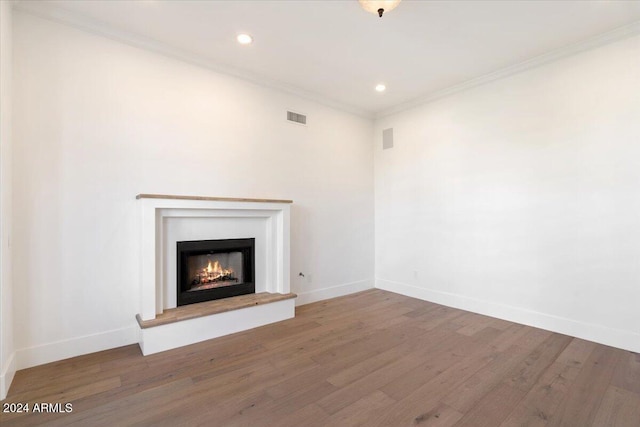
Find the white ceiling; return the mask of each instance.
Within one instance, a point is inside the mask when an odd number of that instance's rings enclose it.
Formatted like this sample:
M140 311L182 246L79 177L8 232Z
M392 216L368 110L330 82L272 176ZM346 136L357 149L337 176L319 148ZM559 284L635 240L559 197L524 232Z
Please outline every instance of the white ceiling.
M404 0L398 7L381 18L363 11L356 0L290 1L152 1L76 1L20 2L18 7L81 26L99 28L101 32L123 40L137 40L139 45L163 46L174 55L190 58L217 69L269 85L284 88L366 114L383 113L399 106L536 57L629 25L635 29L640 18L640 1L432 1ZM234 39L239 32L251 33L255 41L251 46L240 46ZM378 81L387 84L387 91L381 95L373 90Z

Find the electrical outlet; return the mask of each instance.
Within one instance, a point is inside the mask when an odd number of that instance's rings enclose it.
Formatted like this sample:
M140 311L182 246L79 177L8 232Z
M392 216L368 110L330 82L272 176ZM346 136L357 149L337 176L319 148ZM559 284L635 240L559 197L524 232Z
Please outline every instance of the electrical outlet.
M418 274L419 276L418 270L413 270L413 277L414 279L418 279Z
M306 277L308 283L312 283L312 276L311 274L307 274Z

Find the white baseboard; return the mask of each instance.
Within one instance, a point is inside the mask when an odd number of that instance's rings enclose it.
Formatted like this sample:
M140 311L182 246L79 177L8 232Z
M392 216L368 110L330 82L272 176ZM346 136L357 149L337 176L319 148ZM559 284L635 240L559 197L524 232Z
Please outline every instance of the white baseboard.
M331 287L323 288L307 292L296 292L298 296L296 302L296 306L308 304L314 302L346 295L374 288L374 282L371 278L367 280L364 280Z
M376 279L376 288L385 290L451 307L473 312L551 331L634 352L640 352L640 334L633 331L609 328L604 326L574 320L553 315L478 299L462 295L442 292L397 282L380 279Z
M17 350L16 355L17 369L23 369L69 358L86 354L138 343L138 338L137 327L133 325L130 327L99 333L51 343L35 347Z
M0 400L4 400L6 397L11 384L13 379L16 372L15 353L12 353L9 358L5 366L0 375Z

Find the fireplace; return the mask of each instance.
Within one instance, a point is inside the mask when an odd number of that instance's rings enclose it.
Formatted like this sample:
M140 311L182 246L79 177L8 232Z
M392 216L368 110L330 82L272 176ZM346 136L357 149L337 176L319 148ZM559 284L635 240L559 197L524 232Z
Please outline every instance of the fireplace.
M177 242L177 302L178 306L248 294L255 293L255 238L242 239L182 241Z

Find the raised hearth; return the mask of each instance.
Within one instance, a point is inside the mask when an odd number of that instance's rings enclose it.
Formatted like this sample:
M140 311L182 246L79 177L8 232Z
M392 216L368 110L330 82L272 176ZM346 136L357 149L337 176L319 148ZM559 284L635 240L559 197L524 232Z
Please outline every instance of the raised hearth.
M201 303L194 305L185 306L167 310L163 313L152 320L142 321L138 315L136 318L141 329L145 329L212 315L271 303L295 298L298 296L294 293L282 294L265 293L261 293L245 295Z

